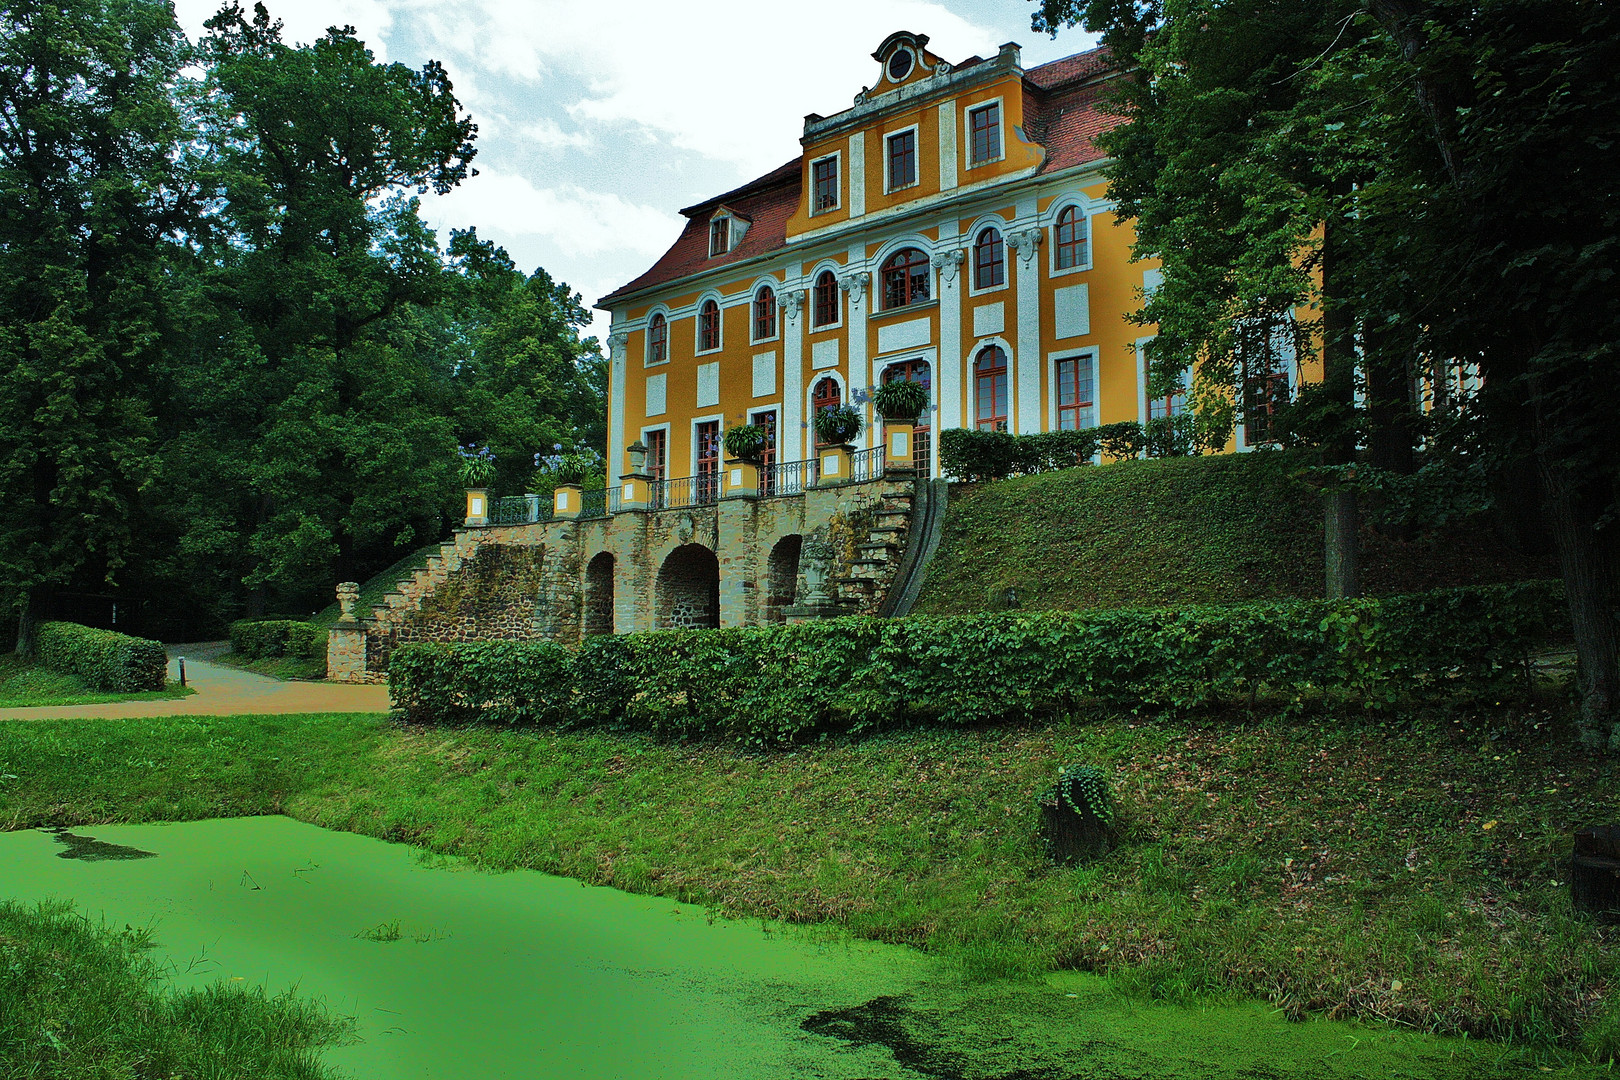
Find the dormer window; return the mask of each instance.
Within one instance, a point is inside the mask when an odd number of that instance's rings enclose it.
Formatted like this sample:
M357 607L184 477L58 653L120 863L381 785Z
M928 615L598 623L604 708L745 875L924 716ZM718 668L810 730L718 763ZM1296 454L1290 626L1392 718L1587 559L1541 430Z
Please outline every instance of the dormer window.
M1002 159L1001 120L1000 102L993 102L970 109L968 113L968 122L970 141L969 167L996 161Z
M912 71L913 61L911 52L903 48L898 48L890 55L887 65L888 75L893 82L900 82Z
M817 214L836 209L839 205L839 187L838 158L836 154L816 160L812 164L812 195L811 214Z
M730 219L726 217L718 217L711 221L709 243L709 256L713 257L727 253L730 249Z

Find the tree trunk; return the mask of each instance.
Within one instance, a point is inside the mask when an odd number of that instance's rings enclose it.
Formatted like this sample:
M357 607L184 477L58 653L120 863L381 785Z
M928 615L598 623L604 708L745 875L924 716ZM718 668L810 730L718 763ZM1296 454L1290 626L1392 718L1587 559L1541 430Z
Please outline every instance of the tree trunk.
M1572 906L1575 910L1593 915L1603 922L1620 923L1620 826L1597 826L1576 831L1570 878Z
M1323 330L1323 389L1328 401L1339 409L1334 431L1328 437L1321 451L1325 465L1347 465L1355 463L1356 437L1354 418L1355 367L1356 359L1353 324L1347 309L1335 299L1341 230L1331 219L1324 227L1322 255ZM1324 538L1325 594L1330 600L1360 596L1359 516L1354 488L1333 486L1324 495ZM1344 198L1352 192L1348 183L1335 183L1334 194Z
M17 641L15 651L16 655L25 659L34 657L36 650L36 641L38 625L47 609L48 595L47 589L38 585L24 590L22 604L19 613Z
M1581 700L1579 728L1583 745L1620 752L1620 637L1616 631L1616 594L1612 566L1596 529L1597 515L1566 465L1553 459L1543 443L1538 449L1537 460L1547 505L1547 519L1554 539L1570 611L1577 656Z

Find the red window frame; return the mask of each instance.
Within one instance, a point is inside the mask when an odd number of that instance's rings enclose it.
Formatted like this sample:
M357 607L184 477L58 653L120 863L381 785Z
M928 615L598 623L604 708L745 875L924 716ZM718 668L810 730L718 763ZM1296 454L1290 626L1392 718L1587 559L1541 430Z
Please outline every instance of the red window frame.
M777 305L774 291L768 286L761 286L755 295L753 305L753 318L754 340L759 341L775 338L777 331Z
M969 121L971 154L970 165L983 164L1001 158L999 103L993 102L969 110Z
M1056 363L1057 405L1057 426L1059 430L1079 430L1087 417L1086 412L1095 408L1095 364L1090 354L1060 358Z
M815 430L814 418L827 408L836 407L842 404L841 390L837 381L830 377L824 377L814 385L812 393L812 431ZM822 440L817 433L815 445L819 448L830 444Z
M883 290L883 309L888 310L930 300L930 263L928 257L918 248L905 248L891 256L885 262L881 271Z
M699 422L695 428L697 499L701 504L716 501L718 497L721 447L720 420Z
M817 277L813 291L813 322L816 327L835 325L839 320L837 280L831 270L825 270Z
M729 219L723 217L712 220L710 225L709 252L710 258L729 252Z
M1288 373L1284 372L1261 373L1244 378L1244 422L1246 443L1251 446L1277 442L1273 429L1273 418L1279 406L1287 404L1291 396Z
M654 315L650 321L648 332L648 363L662 363L668 359L668 333L667 320L664 314L660 313Z
M835 209L839 204L838 160L836 156L828 156L812 163L812 182L813 214Z
M981 289L997 287L1005 284L1005 244L999 231L993 227L988 227L979 233L974 246L974 288Z
M720 348L720 314L717 302L711 299L704 302L700 310L699 323L699 351L711 351Z
M975 364L975 425L978 430L995 431L1007 431L1009 395L1008 368L1005 351L996 345L990 345L980 352Z
M915 185L918 179L916 164L916 130L911 130L887 137L889 189L894 190Z
M930 475L931 463L931 408L921 414L913 427L913 468L922 476ZM931 366L927 360L909 360L887 366L883 374L883 383L906 380L918 383L931 392Z
M777 411L773 409L751 414L750 422L765 431L765 445L760 457L759 469L760 485L760 494L765 496L774 495L776 488L776 475L773 467L777 459Z
M665 489L663 483L667 473L667 452L666 429L660 428L645 432L643 437L647 448L647 473L650 478L650 505L656 509L665 504Z
M1084 265L1087 260L1087 249L1088 241L1086 219L1080 215L1077 207L1069 206L1059 213L1055 228L1055 268L1064 269Z

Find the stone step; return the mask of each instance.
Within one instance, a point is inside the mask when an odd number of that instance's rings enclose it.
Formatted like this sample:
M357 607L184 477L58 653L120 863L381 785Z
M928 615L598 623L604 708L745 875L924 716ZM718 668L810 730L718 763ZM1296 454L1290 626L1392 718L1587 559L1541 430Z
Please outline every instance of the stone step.
M868 577L875 578L879 576L890 566L886 560L866 559L864 558L855 560L851 563L852 577ZM861 573L863 568L867 569L867 573Z

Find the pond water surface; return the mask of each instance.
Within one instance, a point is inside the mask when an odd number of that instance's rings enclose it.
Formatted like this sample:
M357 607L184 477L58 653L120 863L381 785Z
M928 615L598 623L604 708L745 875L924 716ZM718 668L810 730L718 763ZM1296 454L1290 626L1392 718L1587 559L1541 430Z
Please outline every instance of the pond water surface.
M277 992L292 986L356 1020L356 1043L327 1050L325 1059L358 1078L620 1078L960 1078L966 1080L1161 1080L1185 1077L1469 1077L1518 1074L1498 1049L1332 1022L1289 1024L1259 1004L1191 1009L1123 1001L1099 978L1057 975L1043 983L969 986L915 950L835 939L828 933L712 919L702 909L526 871L493 875L396 845L273 816L176 824L0 832L0 898L30 900L62 896L117 925L150 925L178 984L239 980Z

